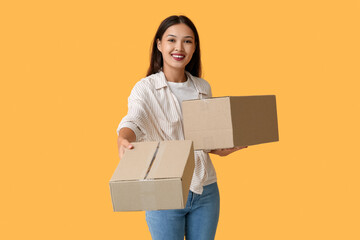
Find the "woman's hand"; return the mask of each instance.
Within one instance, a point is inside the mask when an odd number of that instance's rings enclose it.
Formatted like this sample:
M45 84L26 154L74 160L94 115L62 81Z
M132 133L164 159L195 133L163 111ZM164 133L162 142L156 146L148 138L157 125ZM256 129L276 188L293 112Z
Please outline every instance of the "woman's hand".
M241 149L247 148L247 146L242 146L244 147L237 147L225 149L218 149L210 151L210 153L218 155L224 157L222 156L226 156L232 153Z
M122 158L125 152L125 149L133 149L134 147L128 140L123 138L119 138L118 143L118 148L120 160Z
M136 139L135 133L129 128L123 127L125 128L120 129L118 139L117 141L118 145L118 150L120 159L120 161L123 156L125 152L125 149L132 149L135 147L129 142L134 142Z

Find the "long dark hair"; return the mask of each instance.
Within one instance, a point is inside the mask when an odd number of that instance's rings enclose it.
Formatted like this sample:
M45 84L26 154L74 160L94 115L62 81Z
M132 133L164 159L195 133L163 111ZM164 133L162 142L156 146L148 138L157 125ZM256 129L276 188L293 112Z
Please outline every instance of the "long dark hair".
M173 25L183 23L187 25L193 31L195 39L195 51L190 62L186 65L185 70L189 72L192 76L201 77L202 72L201 71L200 45L198 33L196 27L190 19L183 15L178 16L174 15L163 20L158 29L153 40L151 52L151 56L150 65L146 76L159 72L159 71L163 65L163 60L161 52L157 49L157 39L161 40L166 30Z

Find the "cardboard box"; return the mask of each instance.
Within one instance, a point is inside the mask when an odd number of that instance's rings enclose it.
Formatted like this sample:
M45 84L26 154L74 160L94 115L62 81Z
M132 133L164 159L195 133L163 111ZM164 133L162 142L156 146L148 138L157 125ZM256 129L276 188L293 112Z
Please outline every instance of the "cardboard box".
M270 142L279 141L276 105L276 100L275 95L262 95L260 96L237 96L219 97L206 99L185 101L182 103L183 119L185 139L193 140L195 150L204 150L231 148L238 146L246 146Z
M180 209L185 207L195 164L194 161L194 152L192 140L184 140L182 141L144 142L132 143L135 149L126 150L110 181L110 188L113 207L114 211L134 211L149 210L172 209Z

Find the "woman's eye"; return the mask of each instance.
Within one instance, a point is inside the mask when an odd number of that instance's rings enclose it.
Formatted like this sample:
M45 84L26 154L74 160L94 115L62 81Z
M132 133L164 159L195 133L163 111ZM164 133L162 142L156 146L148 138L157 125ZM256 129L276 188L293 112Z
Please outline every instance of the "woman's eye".
M192 41L190 40L186 40L185 43L192 43Z
M175 42L175 40L174 39L170 39L167 41L171 42Z

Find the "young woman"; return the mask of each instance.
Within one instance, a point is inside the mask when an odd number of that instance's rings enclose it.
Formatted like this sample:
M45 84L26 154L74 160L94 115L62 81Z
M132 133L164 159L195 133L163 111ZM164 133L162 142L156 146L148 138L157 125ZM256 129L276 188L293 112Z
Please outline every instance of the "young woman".
M133 149L131 142L148 141L180 140L184 139L182 124L181 102L185 100L208 98L212 96L211 88L208 82L201 78L200 42L197 30L191 20L185 16L170 16L160 24L153 41L150 66L146 77L136 83L128 99L128 113L121 121L117 129L118 135L119 157L123 156L125 149ZM185 209L150 211L146 211L146 220L153 239L158 240L183 240L185 235L187 240L205 240L214 239L219 216L219 194L215 170L208 153L225 156L244 147L230 149L199 151L195 151L195 168Z

